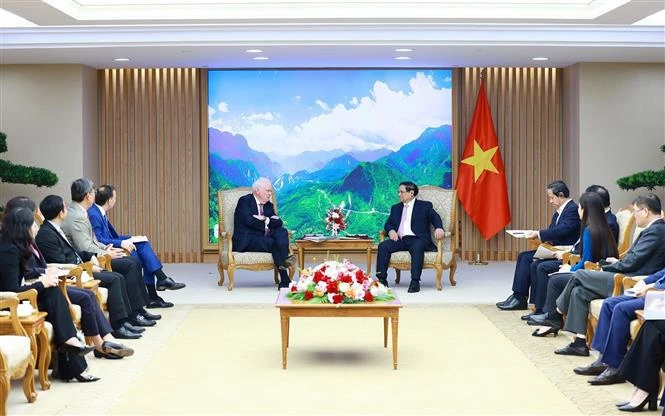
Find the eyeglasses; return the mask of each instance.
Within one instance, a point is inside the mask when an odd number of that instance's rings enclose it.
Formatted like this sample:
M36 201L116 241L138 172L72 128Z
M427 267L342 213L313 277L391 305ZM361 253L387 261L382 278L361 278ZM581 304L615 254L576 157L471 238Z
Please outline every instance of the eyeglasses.
M413 191L405 190L398 190L398 192L397 190L398 194L400 194L412 192Z
M639 207L641 208L633 209L633 213L634 215L641 211L646 210L646 207Z

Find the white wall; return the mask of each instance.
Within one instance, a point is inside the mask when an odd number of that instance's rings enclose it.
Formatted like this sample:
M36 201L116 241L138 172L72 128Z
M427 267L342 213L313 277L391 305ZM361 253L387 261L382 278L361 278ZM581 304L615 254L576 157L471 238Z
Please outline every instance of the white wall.
M52 188L40 188L30 185L0 183L0 206L16 195L25 195L38 202L49 193L57 194L68 200L70 183L76 178L86 176L96 179L98 168L97 75L95 69L79 65L0 65L0 130L7 134L8 151L0 157L14 163L46 168L56 173L60 181Z
M617 63L580 63L564 70L564 113L566 117L566 126L564 142L564 153L568 159L564 163L564 179L568 182L575 197L590 184L595 183L605 185L610 192L614 211L628 205L636 195L647 191L643 188L633 191L623 191L615 184L618 178L643 170L661 170L665 165L665 155L658 150L665 142L665 64ZM661 188L655 190L665 205L665 191Z

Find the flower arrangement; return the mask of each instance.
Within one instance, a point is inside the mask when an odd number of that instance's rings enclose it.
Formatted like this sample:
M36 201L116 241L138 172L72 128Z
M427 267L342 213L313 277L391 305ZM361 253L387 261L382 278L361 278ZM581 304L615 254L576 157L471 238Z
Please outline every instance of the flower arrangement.
M336 236L340 230L345 230L347 226L346 221L348 214L347 210L345 214L344 206L344 202L342 201L339 206L334 206L326 212L325 220L326 226L326 230L331 231L332 236Z
M394 300L395 296L386 286L366 275L364 271L346 259L341 262L337 261L326 261L312 269L308 268L303 270L298 280L291 283L286 297L293 300L304 301L311 303L329 303L333 304L346 303L356 303Z

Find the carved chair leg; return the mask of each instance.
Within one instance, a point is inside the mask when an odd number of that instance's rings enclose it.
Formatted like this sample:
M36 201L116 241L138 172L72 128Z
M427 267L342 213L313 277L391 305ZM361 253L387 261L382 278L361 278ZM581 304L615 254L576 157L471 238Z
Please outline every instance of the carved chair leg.
M8 371L4 370L5 369L0 369L0 414L7 415L6 407L10 388L10 379Z
M401 270L395 268L396 275L395 282L396 285L399 285L401 278Z
M31 359L26 371L23 381L23 389L25 396L29 403L36 402L37 394L35 390L34 375L35 366L34 357Z
M218 282L217 281L218 286L223 286L225 278L224 273L224 268L221 262L218 262L217 266L218 270L219 277Z
M51 346L46 331L43 327L38 335L39 351L38 359L39 371L38 370L39 375L40 385L42 390L46 390L50 389L51 384L48 378L48 366L50 362L51 358Z
M438 291L441 291L442 289L442 274L443 270L442 266L437 266L439 267L435 267L436 273L436 286Z
M454 275L456 271L457 266L456 262L453 261L450 267L449 278L449 280L451 284L451 286L456 286L456 281L454 277Z
M235 267L232 265L230 265L228 269L229 281L228 290L231 291L233 290L234 284L234 277Z

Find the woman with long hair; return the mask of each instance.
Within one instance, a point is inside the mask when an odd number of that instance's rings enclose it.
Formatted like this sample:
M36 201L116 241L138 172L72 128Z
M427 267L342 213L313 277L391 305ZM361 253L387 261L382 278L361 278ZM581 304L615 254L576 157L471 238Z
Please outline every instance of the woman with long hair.
M580 226L580 238L579 251L581 255L580 260L574 266L562 265L559 271L559 279L566 277L568 281L577 269L583 269L586 261L596 262L607 257L618 257L618 250L614 236L608 224L602 199L596 192L585 192L580 196L578 210L581 221ZM533 336L545 336L551 333L557 334L562 325L554 325L541 327L533 332ZM555 309L547 312L547 321L554 319L555 323L562 323L558 313ZM554 304L551 299L556 294L548 292L544 305ZM538 281L538 285L547 283Z
M58 287L58 276L48 273L39 276L34 283L26 284L24 278L28 261L33 255L32 247L37 228L32 211L18 206L5 214L0 231L0 291L22 292L31 289L38 290L38 303L40 310L47 312L46 320L52 324L54 339L58 348L58 363L59 377L64 380L75 379L80 382L88 382L100 380L86 372L87 366L84 356L95 348L85 346L76 336L76 330L72 321L66 300Z

